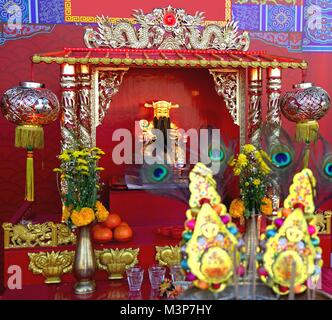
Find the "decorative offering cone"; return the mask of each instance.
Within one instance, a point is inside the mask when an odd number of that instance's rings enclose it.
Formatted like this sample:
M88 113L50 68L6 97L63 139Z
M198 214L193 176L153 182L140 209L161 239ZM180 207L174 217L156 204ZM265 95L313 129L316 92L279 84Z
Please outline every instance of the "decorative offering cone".
M44 146L44 134L42 126L56 120L60 110L59 102L55 94L51 91L45 88L44 84L35 82L21 82L19 86L10 89L5 92L1 104L1 110L5 118L9 121L17 125L15 133L15 146L19 148L27 148L26 179L25 200L30 201L34 201L34 181L33 158L33 149L42 149Z

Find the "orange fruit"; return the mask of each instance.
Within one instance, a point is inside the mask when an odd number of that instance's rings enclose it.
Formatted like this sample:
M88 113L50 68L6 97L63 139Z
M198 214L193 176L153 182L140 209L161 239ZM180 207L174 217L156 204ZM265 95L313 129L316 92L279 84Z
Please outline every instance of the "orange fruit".
M111 229L113 229L120 225L122 221L119 215L114 213L110 213L107 218L103 223L105 226Z
M105 243L110 242L113 238L113 232L108 227L104 226L101 224L97 224L92 227L92 236L95 241L96 242L101 243Z
M119 225L119 226L115 228L114 233L114 239L120 242L124 242L128 241L132 238L133 234L133 232L131 228L127 225Z

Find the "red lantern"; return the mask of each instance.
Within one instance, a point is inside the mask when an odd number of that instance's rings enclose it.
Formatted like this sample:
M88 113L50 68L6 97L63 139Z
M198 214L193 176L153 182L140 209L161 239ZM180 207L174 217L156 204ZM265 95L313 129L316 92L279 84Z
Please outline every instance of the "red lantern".
M281 109L284 116L289 120L296 123L297 130L296 131L296 141L309 143L317 140L319 126L317 120L321 119L327 112L330 106L330 98L325 90L310 83L302 83L297 85L294 85L295 91L286 93L281 100Z
M25 199L29 201L34 201L33 166L33 148L44 148L44 135L42 126L56 120L60 110L59 102L55 94L51 91L45 88L44 84L33 82L21 82L19 86L10 89L5 92L1 104L1 110L5 118L9 121L17 125L15 133L15 146L26 148L28 152L27 160L26 194Z
M304 142L306 146L304 158L304 168L308 167L309 163L310 147L310 142L317 142L319 126L318 120L322 118L328 111L330 107L330 98L326 91L319 87L315 86L311 83L303 83L296 85L294 85L295 91L286 93L281 100L281 110L284 116L289 120L296 123L296 140L299 142Z

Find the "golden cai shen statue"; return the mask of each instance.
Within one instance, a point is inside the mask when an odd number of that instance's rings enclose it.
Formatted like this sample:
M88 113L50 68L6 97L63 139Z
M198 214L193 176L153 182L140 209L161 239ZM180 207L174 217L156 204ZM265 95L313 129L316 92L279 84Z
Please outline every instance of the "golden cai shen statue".
M169 163L182 167L185 163L185 148L187 141L187 136L180 133L179 129L170 119L170 109L180 108L178 104L172 104L171 102L163 101L158 101L151 104L145 103L144 107L149 108L153 108L154 114L153 120L149 122L148 120L144 119L140 120L140 127L142 131L143 151L145 157L152 156L156 146L153 142L157 142L158 137L155 130L158 129L163 134L164 144L164 150L167 150L165 160Z

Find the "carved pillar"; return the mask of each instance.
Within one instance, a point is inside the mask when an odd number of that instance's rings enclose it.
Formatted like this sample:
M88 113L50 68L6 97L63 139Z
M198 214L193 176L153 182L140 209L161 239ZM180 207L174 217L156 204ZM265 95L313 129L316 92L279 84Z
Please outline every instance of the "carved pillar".
M262 91L262 72L261 68L249 68L249 86L248 90L249 94L249 101L248 124L248 136L250 143L254 145L257 148L261 148L261 136L262 114L262 107L261 103Z
M102 123L103 120L110 106L113 96L118 93L121 84L123 79L123 77L128 70L128 68L118 68L120 69L100 70L98 80L99 90L99 100L98 117L98 121L97 125Z
M271 67L267 69L267 83L268 105L267 113L266 118L266 125L268 129L268 151L275 145L279 143L281 123L280 97L281 93L281 68L271 68ZM274 210L278 209L280 205L280 188L278 179L275 179L275 184L271 186L270 190L268 191L268 195L272 200Z
M77 149L78 147L77 115L77 109L76 86L76 80L75 65L63 64L61 67L61 80L60 84L62 89L62 99L61 103L62 107L62 114L60 122L61 124L61 150L70 149Z
M212 69L209 70L213 77L215 84L215 88L218 95L222 96L226 104L226 106L235 124L240 125L240 144L241 146L245 144L246 135L245 132L246 131L245 124L245 70L233 69Z
M90 92L91 86L91 81L90 70L89 66L85 65L78 65L76 71L77 72L78 86L77 96L78 102L78 131L80 146L89 148L92 146L91 125L92 116Z
M273 68L269 67L267 71L267 86L268 102L268 106L266 118L266 123L269 130L269 146L278 143L280 134L281 120L280 100L281 90L281 68Z

